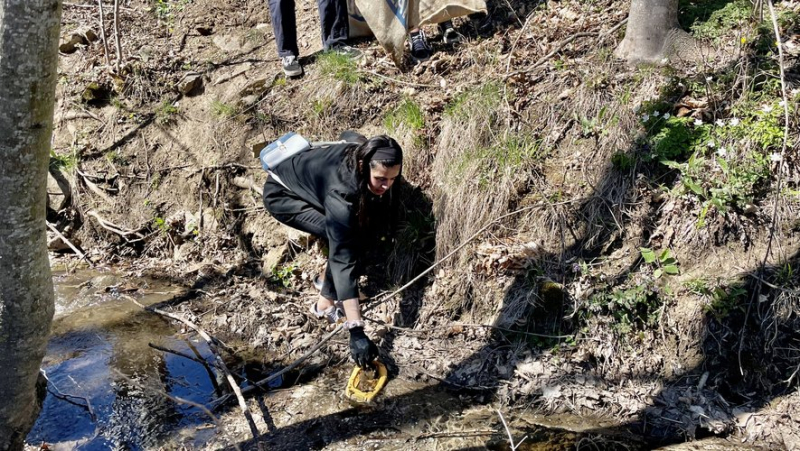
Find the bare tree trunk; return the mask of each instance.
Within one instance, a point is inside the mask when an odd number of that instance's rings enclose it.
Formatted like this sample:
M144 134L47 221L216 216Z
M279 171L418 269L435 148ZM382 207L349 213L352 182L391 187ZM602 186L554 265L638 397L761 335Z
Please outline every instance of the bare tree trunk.
M61 0L0 0L0 133L0 258L0 450L20 449L38 411L35 390L54 310L54 295L47 251L45 225L46 187L57 72L57 51L61 13Z
M625 37L616 50L616 56L631 62L659 62L669 57L670 47L669 43L670 37L676 30L680 30L677 17L678 11L678 0L632 0L627 25Z

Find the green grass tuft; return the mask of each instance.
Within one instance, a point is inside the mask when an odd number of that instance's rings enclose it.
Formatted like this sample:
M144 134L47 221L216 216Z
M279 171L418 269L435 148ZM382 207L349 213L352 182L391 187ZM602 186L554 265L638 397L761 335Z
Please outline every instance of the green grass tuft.
M344 82L349 85L355 84L365 78L358 72L356 60L349 56L334 52L324 52L317 57L317 63L320 69L321 74L325 75Z

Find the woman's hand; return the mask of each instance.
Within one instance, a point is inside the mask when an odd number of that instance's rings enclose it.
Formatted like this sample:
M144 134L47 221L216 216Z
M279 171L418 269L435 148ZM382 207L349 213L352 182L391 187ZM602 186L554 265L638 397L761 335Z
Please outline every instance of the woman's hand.
M364 368L368 368L373 361L378 357L378 348L367 336L364 331L363 327L350 328L350 347L351 355L358 366Z

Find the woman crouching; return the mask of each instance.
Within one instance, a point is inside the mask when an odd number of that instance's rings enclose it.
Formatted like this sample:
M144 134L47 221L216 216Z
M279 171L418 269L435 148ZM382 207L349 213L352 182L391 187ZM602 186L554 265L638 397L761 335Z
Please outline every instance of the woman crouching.
M337 322L343 314L346 319L344 326L350 333L350 351L355 362L362 367L368 366L378 355L377 346L366 336L359 303L358 276L360 249L370 223L390 221L389 216L381 206L391 202L391 189L402 173L402 150L395 139L382 135L367 139L359 136L358 143L344 143L300 152L278 165L271 173L264 187L264 203L267 210L276 220L289 226L328 240L329 255L319 297L310 310L319 318L325 318L330 322Z

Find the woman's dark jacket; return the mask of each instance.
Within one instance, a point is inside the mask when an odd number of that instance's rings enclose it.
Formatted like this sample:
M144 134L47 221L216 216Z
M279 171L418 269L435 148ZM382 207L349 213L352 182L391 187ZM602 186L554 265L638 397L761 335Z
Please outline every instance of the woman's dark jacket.
M357 177L354 169L349 169L343 164L347 149L355 144L345 143L323 148L315 148L302 152L279 164L273 171L280 179L286 189L324 214L329 251L328 264L338 300L358 298L357 274L357 258L359 253L360 241L364 237L360 229L357 214L359 200ZM282 210L281 202L296 204L297 200L287 197L270 200L274 205ZM277 183L271 180L266 183Z

